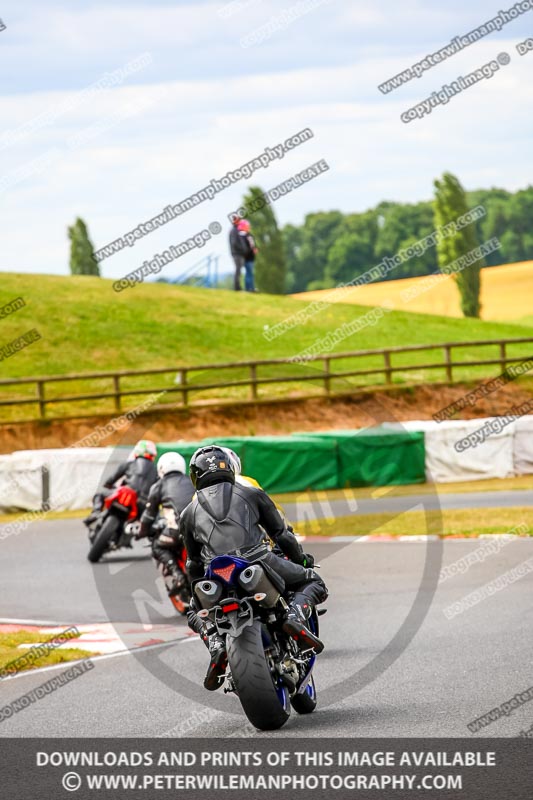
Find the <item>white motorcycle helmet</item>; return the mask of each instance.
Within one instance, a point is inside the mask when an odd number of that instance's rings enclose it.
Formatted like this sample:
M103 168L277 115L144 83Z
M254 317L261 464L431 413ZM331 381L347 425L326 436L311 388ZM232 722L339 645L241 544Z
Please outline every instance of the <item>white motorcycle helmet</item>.
M242 467L240 459L238 455L231 449L227 447L220 448L227 454L230 461L233 467L236 476L241 475L242 471Z
M157 472L160 479L165 475L171 472L179 472L186 475L187 469L185 460L182 455L176 452L167 452L161 456L157 464Z

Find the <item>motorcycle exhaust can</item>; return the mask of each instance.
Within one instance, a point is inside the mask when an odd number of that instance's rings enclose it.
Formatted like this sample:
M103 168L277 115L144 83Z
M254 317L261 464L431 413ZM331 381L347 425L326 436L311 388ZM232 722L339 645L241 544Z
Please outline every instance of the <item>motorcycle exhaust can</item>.
M209 580L200 580L194 587L194 592L200 602L202 609L210 609L218 604L223 594L223 586L217 582Z
M265 596L259 603L260 606L269 608L274 606L278 602L280 595L279 591L275 588L259 564L252 564L244 569L240 574L238 580L242 588L249 594L264 594Z

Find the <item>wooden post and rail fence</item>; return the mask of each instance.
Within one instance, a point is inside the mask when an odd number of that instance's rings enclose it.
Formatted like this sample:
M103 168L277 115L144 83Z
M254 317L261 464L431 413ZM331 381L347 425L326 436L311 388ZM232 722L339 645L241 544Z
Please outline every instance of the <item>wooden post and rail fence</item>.
M401 382L394 382L394 376L400 373L415 373L414 384L426 382L428 378L419 374L426 371L441 370L448 384L462 379L456 376L460 368L499 366L501 373L510 365L519 363L533 355L533 337L529 338L499 339L383 348L317 355L296 363L293 358L283 358L202 365L176 366L143 370L119 370L7 379L0 379L0 419L4 408L33 406L36 413L27 419L40 420L125 412L129 409L124 399L161 393L166 399L153 405L152 409L183 408L207 404L193 396L202 392L223 390L222 394L212 399L208 403L268 402L280 396L267 391L271 385L311 382L320 385L326 395L346 393L347 384L336 390L332 383L337 379L344 381L351 379L349 385L352 392L376 387L401 386ZM398 364L400 354L418 354L429 351L440 351L441 359ZM468 347L469 353L485 347L495 347L493 357L462 360L457 358L457 352ZM383 362L363 369L351 368L340 370L336 363L341 360L355 360L364 358ZM55 394L54 385L82 381L86 388L80 393ZM530 355L510 355L510 345L531 345ZM68 409L61 409L59 415L47 417L48 408L58 404L66 404ZM219 371L245 373L245 377L209 377ZM107 409L92 410L86 406L91 401L106 401ZM13 388L17 391L23 387L35 390L25 395L6 396ZM149 379L150 384L124 386L127 379L138 380ZM110 384L107 389L90 386L96 381ZM243 395L228 395L228 389L243 389ZM76 413L76 403L83 403L82 413ZM310 396L303 391L290 398ZM289 364L295 369L290 375L286 374ZM269 374L260 374L267 369Z

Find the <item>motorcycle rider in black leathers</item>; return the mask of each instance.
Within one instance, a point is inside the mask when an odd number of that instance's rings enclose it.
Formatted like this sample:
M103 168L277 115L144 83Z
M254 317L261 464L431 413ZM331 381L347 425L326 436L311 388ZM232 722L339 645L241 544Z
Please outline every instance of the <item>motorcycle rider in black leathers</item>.
M157 479L157 473L154 461L157 455L156 444L150 440L140 440L134 447L131 459L121 463L116 469L113 474L108 477L104 484L104 490L94 495L93 500L93 508L90 515L82 521L89 527L96 520L103 508L105 499L109 494L115 483L122 479L122 484L130 487L137 492L137 504L139 516L144 509L151 486Z
M294 593L286 614L283 630L309 649L321 652L324 644L306 627L314 606L327 599L327 588L316 572L305 564L314 562L311 556L304 553L294 534L289 532L273 502L264 491L256 488L235 484L234 466L223 449L215 445L201 448L192 457L189 468L191 479L198 493L180 517L180 531L184 537L188 555L187 570L191 581L203 577L206 567L216 555L236 555L250 560L263 562L267 570L272 569L282 577L288 589ZM208 628L196 612L197 608L194 598L188 616L189 626L202 637L210 652L210 664L204 683L206 689L215 690L221 685L227 662L225 641L211 624ZM265 531L268 535L290 560L278 556L271 552L264 541Z
M194 488L190 479L186 472L186 464L184 459L178 452L167 452L160 457L157 465L158 481L151 487L146 507L141 518L141 528L136 538L152 537L152 553L155 560L161 565L163 572L167 572L173 579L173 588L180 589L186 582L186 577L177 564L177 557L183 548L183 540L179 530L179 518L185 507L191 502L194 492ZM162 525L156 532L153 527L161 507Z

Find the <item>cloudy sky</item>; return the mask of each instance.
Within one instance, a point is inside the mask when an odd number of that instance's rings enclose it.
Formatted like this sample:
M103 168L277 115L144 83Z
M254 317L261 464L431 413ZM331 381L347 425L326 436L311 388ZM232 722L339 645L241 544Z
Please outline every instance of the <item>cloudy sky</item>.
M274 204L280 223L301 223L306 213L319 210L362 211L382 200L417 201L431 197L433 179L445 170L454 171L468 189L497 186L514 191L532 182L531 156L533 51L521 57L515 47L533 33L533 10L385 96L376 86L511 6L500 0L425 0L232 0L183 2L179 0L88 2L81 0L3 0L0 15L5 29L0 31L1 78L0 187L3 202L0 270L68 274L67 226L78 214L86 220L96 248L102 247L159 212L305 128L311 128L315 137L255 174L253 180L266 190L322 158L331 169ZM248 181L241 181L100 264L104 277L118 278L172 244L177 244L216 220L226 225L226 214L238 205ZM511 58L490 80L484 80L408 125L399 116L451 81L490 62L506 52ZM221 254L223 266L229 266L225 231L200 253L190 254L164 272L174 276L208 251Z

